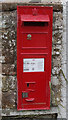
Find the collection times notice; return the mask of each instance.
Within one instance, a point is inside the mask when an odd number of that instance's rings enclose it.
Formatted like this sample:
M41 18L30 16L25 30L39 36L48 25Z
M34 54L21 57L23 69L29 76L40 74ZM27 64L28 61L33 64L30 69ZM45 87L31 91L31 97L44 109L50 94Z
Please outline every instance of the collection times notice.
M23 72L43 72L44 70L44 58L31 58L33 59L29 58L31 59L23 59Z

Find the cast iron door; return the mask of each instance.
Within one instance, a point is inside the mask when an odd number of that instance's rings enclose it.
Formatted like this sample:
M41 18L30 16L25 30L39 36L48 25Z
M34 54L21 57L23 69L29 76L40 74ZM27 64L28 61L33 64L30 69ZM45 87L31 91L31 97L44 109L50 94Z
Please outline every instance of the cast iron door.
M30 6L31 7L23 6L18 6L17 9L17 46L17 85L18 95L17 106L18 110L33 110L50 109L50 90L49 83L51 79L51 59L52 41L52 21L53 9L52 7L48 7Z

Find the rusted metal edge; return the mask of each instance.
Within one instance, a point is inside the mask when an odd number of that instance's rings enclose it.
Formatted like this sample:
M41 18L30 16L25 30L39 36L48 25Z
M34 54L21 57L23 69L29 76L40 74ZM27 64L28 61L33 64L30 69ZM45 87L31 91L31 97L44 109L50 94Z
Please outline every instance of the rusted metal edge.
M17 9L17 5L28 6L53 6L53 10L55 11L59 11L63 12L63 7L62 3L1 3L0 4L2 4L2 12L5 11L3 12L8 11L12 11ZM0 11L1 11L1 10L0 9Z

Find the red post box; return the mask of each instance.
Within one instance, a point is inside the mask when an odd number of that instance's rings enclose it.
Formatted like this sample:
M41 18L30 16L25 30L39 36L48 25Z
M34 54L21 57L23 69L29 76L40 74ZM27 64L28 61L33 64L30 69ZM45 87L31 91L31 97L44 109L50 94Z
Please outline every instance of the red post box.
M51 7L33 6L18 6L17 9L17 85L18 95L17 106L18 110L37 110L46 109L50 109L50 91L49 82L51 79L51 60L52 42L52 24L53 8Z

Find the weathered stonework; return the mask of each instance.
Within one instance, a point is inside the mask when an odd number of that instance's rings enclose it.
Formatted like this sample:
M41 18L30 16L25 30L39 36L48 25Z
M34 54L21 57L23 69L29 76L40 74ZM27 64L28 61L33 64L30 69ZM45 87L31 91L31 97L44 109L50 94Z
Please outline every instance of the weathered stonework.
M12 76L3 76L2 79L3 82L1 83L3 84L2 89L3 92L8 92L6 91L12 90L16 91L17 87L16 82L17 84L17 80L16 77Z
M8 63L10 64L3 64L2 67L2 74L5 75L14 75L12 76L16 75L16 64L12 64Z
M9 92L4 91L6 92L3 92L2 97L2 108L5 109L12 109L10 108L14 109L17 107L15 107L16 105L15 101L16 97L17 97L15 92L11 90L7 91Z
M7 11L4 11L6 7L5 5L3 6L2 19L2 53L3 57L2 64L2 76L3 74L2 81L2 85L3 83L2 90L2 95L3 93L2 100L2 108L5 109L17 109L17 78L16 79L17 71L17 11L15 6L14 5L9 9L9 7L7 7L8 9ZM61 54L62 42L63 26L63 14L62 5L58 6L60 7L55 7L59 5L56 5L56 4L52 6L54 6L53 15L53 30L52 47L52 72L51 77L52 75L51 84L52 84L51 89L51 107L54 106L54 107L58 106L59 103L60 105L61 97L61 80L60 76L61 62ZM13 11L10 11L11 10Z
M16 57L16 41L17 43L16 37L17 33L16 35L17 27L17 21L16 23L17 19L16 15L17 15L16 11L12 12L3 12L2 15L2 21L3 19L2 24L2 44L3 48L2 51L2 55L5 57L4 62L4 63L9 64L7 63L12 64L16 65L15 64L15 62L17 58Z

